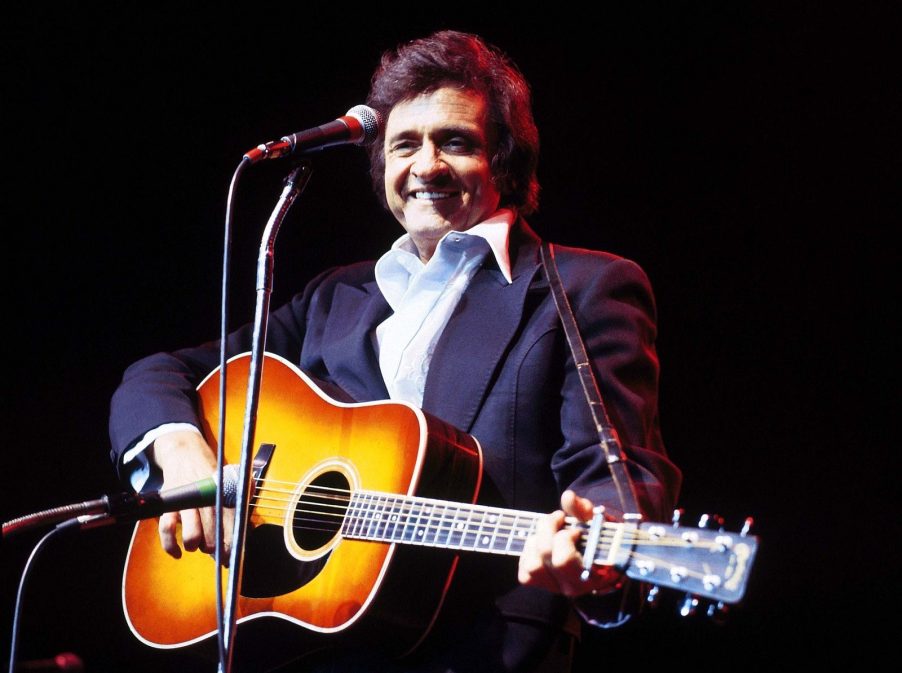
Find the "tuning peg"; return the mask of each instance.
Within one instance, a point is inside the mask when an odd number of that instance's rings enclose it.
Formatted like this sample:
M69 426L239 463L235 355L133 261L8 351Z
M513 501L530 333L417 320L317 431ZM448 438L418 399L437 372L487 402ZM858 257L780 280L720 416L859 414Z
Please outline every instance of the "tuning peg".
M653 608L657 606L659 594L660 592L659 587L656 585L650 588L646 597L645 601Z
M684 617L688 617L695 614L699 601L697 597L691 594L687 594L682 602L679 610L679 614Z
M740 537L746 537L754 523L753 517L747 517L744 522L743 526L740 532Z
M706 616L712 619L716 624L723 624L728 616L729 607L722 601L717 601L719 602L709 604L706 611Z
M672 524L674 528L678 527L680 522L681 517L684 512L683 508L678 508L673 511L672 520Z
M722 530L723 528L724 520L721 516L714 514L703 514L700 519L697 527L703 529L708 528L712 528L716 527Z

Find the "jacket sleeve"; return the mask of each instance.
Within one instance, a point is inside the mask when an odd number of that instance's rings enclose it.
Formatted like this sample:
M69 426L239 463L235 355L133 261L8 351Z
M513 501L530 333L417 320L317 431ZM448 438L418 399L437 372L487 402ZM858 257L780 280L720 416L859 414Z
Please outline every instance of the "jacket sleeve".
M558 255L560 270L611 423L618 433L640 508L646 519L668 520L680 487L681 473L668 458L661 436L658 413L658 360L655 349L656 329L655 304L649 280L640 267L629 260L618 258L595 265L588 272L586 263L568 264L568 255ZM569 488L605 507L616 516L622 509L601 451L598 436L572 356L567 348L562 396L561 427L564 442L552 457L552 467L561 489Z
M158 353L137 361L126 369L121 382L112 396L109 429L111 441L111 458L121 479L128 481L129 469L123 467L122 455L150 431L166 423L187 423L201 427L196 411L197 401L196 390L201 381L219 366L219 341L212 341L199 346L166 353ZM299 362L301 347L306 331L306 318L310 304L314 301L317 290L332 270L328 270L318 276L308 284L304 292L295 296L292 300L272 313L268 323L266 351L278 354L295 363ZM250 351L253 343L253 324L248 324L230 334L227 341L227 353L229 357ZM245 385L236 381L235 385Z

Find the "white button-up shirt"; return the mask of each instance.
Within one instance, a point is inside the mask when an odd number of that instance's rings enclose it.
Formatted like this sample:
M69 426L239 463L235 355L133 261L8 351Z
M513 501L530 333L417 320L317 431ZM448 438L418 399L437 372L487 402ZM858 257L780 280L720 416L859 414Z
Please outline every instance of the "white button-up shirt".
M511 210L501 209L483 222L463 232L451 231L440 240L433 255L426 264L422 262L409 235L404 235L393 244L392 249L378 260L375 270L377 284L394 313L376 328L375 341L381 371L390 397L421 406L428 369L437 341L471 279L491 251L506 280L511 283L508 241L514 215Z

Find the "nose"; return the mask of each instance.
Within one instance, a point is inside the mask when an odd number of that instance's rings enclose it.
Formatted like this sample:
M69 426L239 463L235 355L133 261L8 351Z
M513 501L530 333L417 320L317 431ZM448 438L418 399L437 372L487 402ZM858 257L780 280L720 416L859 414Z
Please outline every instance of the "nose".
M422 183L428 183L447 173L448 168L441 156L440 148L431 143L423 143L415 155L411 168L412 175Z

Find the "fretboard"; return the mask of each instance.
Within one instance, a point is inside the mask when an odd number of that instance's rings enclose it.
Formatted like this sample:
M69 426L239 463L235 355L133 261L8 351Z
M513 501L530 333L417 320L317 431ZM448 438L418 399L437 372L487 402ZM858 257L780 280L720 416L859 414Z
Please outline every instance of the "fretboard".
M494 553L519 556L540 515L528 512L381 493L355 492L351 498L341 530L343 537L391 543L393 542L443 548Z

